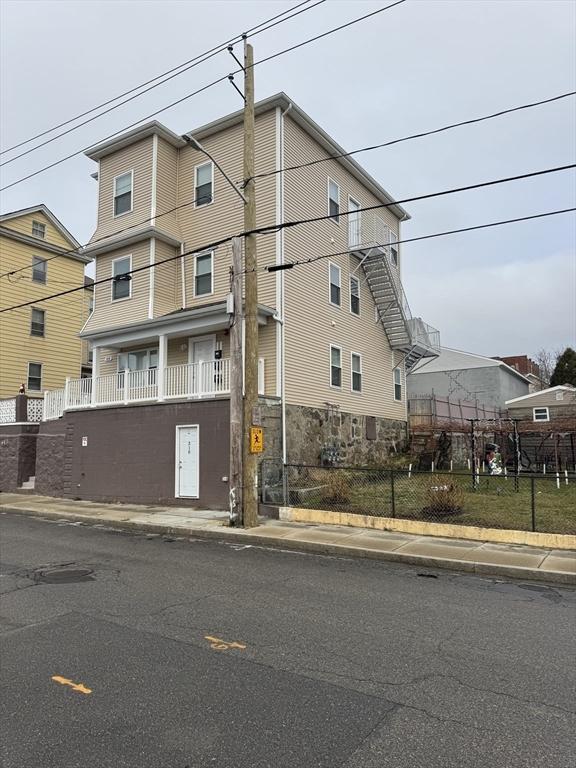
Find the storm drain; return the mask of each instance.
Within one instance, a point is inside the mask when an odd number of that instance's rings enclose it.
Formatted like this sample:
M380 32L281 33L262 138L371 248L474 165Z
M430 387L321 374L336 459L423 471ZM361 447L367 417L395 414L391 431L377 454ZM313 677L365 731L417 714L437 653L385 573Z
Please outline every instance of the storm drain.
M34 571L34 578L37 583L58 584L67 584L91 581L95 579L94 573L92 569L86 567L76 566L57 566Z

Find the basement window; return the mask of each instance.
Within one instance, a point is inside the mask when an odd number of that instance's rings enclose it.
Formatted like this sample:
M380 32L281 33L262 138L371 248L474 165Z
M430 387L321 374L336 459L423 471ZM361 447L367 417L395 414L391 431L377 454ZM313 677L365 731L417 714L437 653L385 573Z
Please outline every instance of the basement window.
M534 407L533 410L533 422L549 422L549 411L548 407Z

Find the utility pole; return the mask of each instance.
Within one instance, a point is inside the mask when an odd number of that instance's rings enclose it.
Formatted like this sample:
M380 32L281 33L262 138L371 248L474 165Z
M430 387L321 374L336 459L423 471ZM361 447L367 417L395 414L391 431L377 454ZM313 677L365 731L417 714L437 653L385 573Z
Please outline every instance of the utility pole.
M232 306L228 308L231 319L230 334L230 354L231 360L230 383L231 388L230 401L230 519L231 524L241 523L243 504L242 486L243 482L242 468L243 438L243 383L242 332L242 243L241 238L235 237L232 242L231 297Z
M244 247L245 251L245 373L243 457L243 527L253 527L258 525L257 455L251 452L250 437L250 429L255 422L258 403L258 304L256 235L245 235ZM244 95L245 99L244 118L244 174L246 203L244 207L244 231L253 231L256 226L256 210L254 172L255 167L254 148L255 143L254 126L254 81L253 48L244 37Z

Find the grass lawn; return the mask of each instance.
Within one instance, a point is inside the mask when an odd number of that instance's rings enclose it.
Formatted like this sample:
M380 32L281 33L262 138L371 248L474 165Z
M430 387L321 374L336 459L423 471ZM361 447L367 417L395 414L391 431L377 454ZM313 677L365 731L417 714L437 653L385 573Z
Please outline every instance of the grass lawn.
M519 477L517 491L514 478L480 476L477 488L473 489L471 475L421 473L410 476L394 473L394 504L396 517L465 525L522 530L532 530L531 495L531 478ZM290 489L303 488L291 502L304 507L392 517L392 493L390 477L388 473L377 479L369 473L344 470L315 470L314 479L290 484ZM556 487L555 479L535 478L535 518L537 531L576 534L576 481ZM437 514L425 511L439 494L430 488L446 485L461 489L460 499L461 511L453 514Z

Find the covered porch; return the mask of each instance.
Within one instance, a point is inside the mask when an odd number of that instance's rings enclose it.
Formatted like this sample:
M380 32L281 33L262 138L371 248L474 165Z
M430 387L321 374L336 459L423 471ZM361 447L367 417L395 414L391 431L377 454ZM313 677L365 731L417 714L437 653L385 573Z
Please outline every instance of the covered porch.
M93 374L91 378L68 379L63 389L45 393L44 420L58 418L65 410L124 405L141 402L159 402L179 400L224 397L229 396L231 385L229 319L224 302L193 310L184 310L126 327L92 332L88 336L93 352ZM272 310L262 307L259 312L259 324L264 327L273 314ZM259 359L259 391L264 394L264 358Z

